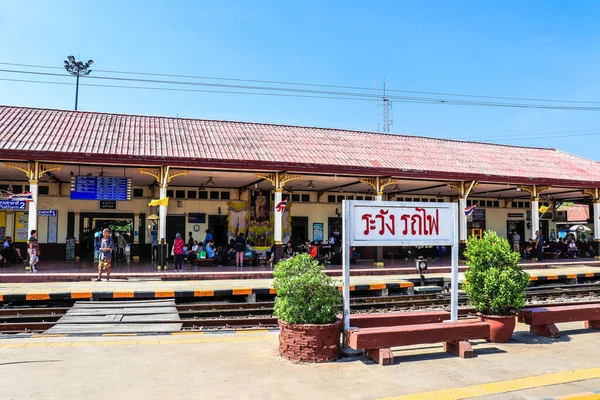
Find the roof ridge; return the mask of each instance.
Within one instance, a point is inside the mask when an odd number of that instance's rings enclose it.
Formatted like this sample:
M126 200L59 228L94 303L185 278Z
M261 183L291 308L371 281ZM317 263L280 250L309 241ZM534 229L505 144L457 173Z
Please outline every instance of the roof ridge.
M466 143L493 146L553 151L558 150L551 148L528 146L522 146L498 143L493 143L482 141L474 141L455 139L441 138L419 135L414 135L403 133L393 133L379 132L342 128L322 127L303 125L297 125L259 122L253 121L239 121L212 119L206 119L186 117L178 117L137 114L116 113L96 111L74 110L39 107L15 106L9 105L0 105L0 108L9 108L30 109L60 112L88 114L135 117L167 119L197 121L215 122L239 124L246 124L296 128L313 129L329 131L333 130L361 134L377 135L430 140L445 142Z

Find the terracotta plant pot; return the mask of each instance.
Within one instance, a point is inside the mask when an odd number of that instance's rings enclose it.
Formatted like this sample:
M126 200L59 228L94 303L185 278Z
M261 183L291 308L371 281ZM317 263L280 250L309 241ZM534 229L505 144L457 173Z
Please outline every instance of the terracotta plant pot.
M301 362L310 362L315 363L333 361L339 357L340 351L340 338L343 321L339 320L331 324L291 324L283 321L279 321L280 334L279 335L279 355L292 361Z
M516 323L516 316L495 316L489 315L479 314L479 317L482 322L486 322L490 327L490 341L497 343L503 343L508 342L511 338L515 329Z

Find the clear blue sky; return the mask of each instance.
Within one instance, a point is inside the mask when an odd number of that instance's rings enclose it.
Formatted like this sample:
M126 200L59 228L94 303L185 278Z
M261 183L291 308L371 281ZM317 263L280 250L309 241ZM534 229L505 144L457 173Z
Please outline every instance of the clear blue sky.
M96 60L91 69L147 72L372 87L385 78L388 88L395 89L549 99L600 101L600 49L600 1L349 1L142 1L26 1L0 0L0 62L61 66L67 55ZM375 102L201 93L170 92L84 87L80 88L80 110L280 123L366 130L377 130ZM509 144L553 147L596 160L600 136L600 112L455 106L393 102L394 133L474 140L493 140ZM72 109L74 100L74 87L0 81L0 104ZM74 78L27 76L0 72L0 78L47 80L73 83ZM0 69L19 69L62 73L57 71L0 65ZM108 74L93 71L96 76Z

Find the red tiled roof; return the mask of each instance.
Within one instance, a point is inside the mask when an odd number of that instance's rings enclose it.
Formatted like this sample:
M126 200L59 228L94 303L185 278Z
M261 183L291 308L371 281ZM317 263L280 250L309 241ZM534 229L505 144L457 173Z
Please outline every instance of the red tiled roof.
M0 159L11 159L67 162L108 163L139 165L167 165L193 167L244 168L258 170L286 170L302 172L329 172L371 175L444 179L477 179L490 182L500 182L560 184L577 187L600 187L600 163L553 149L531 148L367 132L267 124L130 115L0 106Z

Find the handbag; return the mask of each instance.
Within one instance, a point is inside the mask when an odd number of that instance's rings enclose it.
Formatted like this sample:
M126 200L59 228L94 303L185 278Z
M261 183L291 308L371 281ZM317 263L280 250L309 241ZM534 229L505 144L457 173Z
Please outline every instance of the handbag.
M174 253L174 246L173 244L171 252L171 256L172 256L176 255Z

